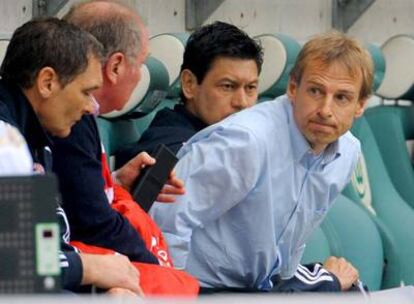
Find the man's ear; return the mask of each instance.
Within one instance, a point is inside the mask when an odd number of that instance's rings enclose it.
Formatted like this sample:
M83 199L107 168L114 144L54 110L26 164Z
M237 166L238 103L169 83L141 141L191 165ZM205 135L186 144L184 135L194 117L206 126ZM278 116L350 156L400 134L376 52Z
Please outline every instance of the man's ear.
M298 88L298 84L296 80L291 76L290 78L289 76L289 80L287 88L287 95L289 99L290 99L292 103L294 103L296 99L296 96Z
M52 95L53 95L56 89L61 86L60 82L59 81L58 76L54 69L50 67L43 67L39 72L36 78L35 82L35 86L36 86L38 91L42 98L48 98Z
M367 106L367 102L369 98L370 97L367 97L358 101L357 108L354 115L355 118L358 118L362 116L365 110L366 104Z
M193 99L196 93L197 85L198 85L196 76L189 70L188 69L184 69L181 73L180 78L182 91L186 99L189 100Z
M116 52L111 55L110 56L107 61L103 68L104 70L104 74L107 80L112 84L116 84L118 81L120 77L124 72L125 70L126 58L124 54L120 52Z

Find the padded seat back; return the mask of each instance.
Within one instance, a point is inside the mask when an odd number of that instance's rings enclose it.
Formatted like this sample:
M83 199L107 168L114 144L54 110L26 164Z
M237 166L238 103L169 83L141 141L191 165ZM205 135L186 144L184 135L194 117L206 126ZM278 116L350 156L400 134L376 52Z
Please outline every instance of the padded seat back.
M109 119L116 119L122 116L142 116L151 112L166 95L167 93L169 82L168 74L166 69L160 61L152 57L149 56L141 68L141 77L130 98L121 110L117 110L101 115L103 117Z
M372 207L375 210L377 226L382 234L386 260L388 261L383 283L383 287L398 286L402 280L407 284L414 284L414 235L412 232L414 229L414 211L401 197L394 187L388 175L379 151L378 145L365 117L361 117L354 124L352 128L352 132L361 142L362 149L364 156L361 160L360 166L366 168L369 180L365 180L363 175L357 173L353 175L354 182L349 185L344 192L349 197L362 205L362 199L355 185L359 183L366 183L365 188L369 187L371 189Z
M374 66L374 73L373 82L372 86L373 92L376 92L382 83L384 79L386 71L386 65L385 58L382 52L381 48L373 44L368 44L366 47L371 56Z
M414 62L414 37L409 35L398 35L393 37L392 37L383 44L381 48L385 58L386 66L386 71L384 79L377 91L378 95L387 99L408 99L412 100L414 97L414 68L413 70Z
M150 113L143 117L137 119L133 119L135 127L140 135L146 130L152 121L158 111L162 109L167 107L172 109L178 102L178 99L163 99L155 109Z
M383 266L384 262L383 247L380 235L375 224L366 210L359 206L343 195L340 195L326 217L322 224L322 228L330 245L331 255L345 258L349 261L358 269L361 280L368 286L370 290L379 290L382 284Z
M313 233L310 239L306 244L306 248L305 249L301 261L302 264L306 264L318 262L323 263L328 257L332 255L330 247L329 242L324 232L321 227L317 227Z
M411 157L406 144L408 140L414 140L414 106L377 106L367 110L365 114L376 140L387 171L395 187L404 200L414 209L414 174Z
M167 70L169 78L169 89L167 97L170 98L175 98L179 97L181 91L180 80L180 71L183 59L184 52L186 43L189 36L189 33L165 33L163 34L157 35L151 38L149 43L150 45L151 55L156 58L163 63Z
M255 37L261 44L263 48L263 59L264 59L261 73L259 79L259 92L260 100L274 99L278 96L285 94L289 78L289 74L294 64L301 47L295 40L287 36L279 34L266 34Z

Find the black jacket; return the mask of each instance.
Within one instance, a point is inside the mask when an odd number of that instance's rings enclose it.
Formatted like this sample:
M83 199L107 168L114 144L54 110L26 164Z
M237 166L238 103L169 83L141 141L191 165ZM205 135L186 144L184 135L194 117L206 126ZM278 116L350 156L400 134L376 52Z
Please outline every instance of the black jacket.
M178 104L173 109L165 108L157 112L157 113L147 130L142 135L138 142L132 144L119 151L115 156L116 162L115 164L116 168L122 167L127 162L141 152L145 151L151 154L159 143L163 143L176 154L183 144L196 133L206 127L208 126L184 109L184 105Z
M68 217L71 228L72 239L93 245L111 249L128 256L133 261L158 264L158 260L152 253L148 251L142 238L126 218L111 208L104 190L104 180L102 174L102 165L101 161L102 153L101 144L96 122L94 116L86 115L72 129L71 134L65 138L53 138L53 170L58 175L63 202L63 207Z
M52 158L50 151L47 147L52 146L49 137L41 126L37 117L27 99L20 88L0 79L0 120L4 121L17 128L25 138L32 156L34 162L42 165L49 172L52 166L51 162ZM64 289L75 290L80 286L82 275L82 264L79 256L70 245L61 238L61 247L64 253L60 257L62 276L62 284ZM61 225L61 234L65 235L69 228L66 224L65 219L65 215L62 209L58 208L57 214Z

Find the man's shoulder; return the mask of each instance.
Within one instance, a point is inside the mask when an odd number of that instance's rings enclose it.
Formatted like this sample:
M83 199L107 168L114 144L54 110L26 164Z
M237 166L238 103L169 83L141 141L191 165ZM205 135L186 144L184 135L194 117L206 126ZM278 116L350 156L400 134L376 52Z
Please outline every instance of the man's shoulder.
M236 125L246 130L255 134L259 137L277 136L277 133L286 129L288 121L288 113L286 107L286 101L280 98L274 99L276 100L265 101L258 104L251 108L242 111L228 118L228 125Z
M340 148L345 150L348 151L354 151L355 153L359 153L361 149L360 141L350 132L352 131L347 131L346 133L339 138L340 146Z

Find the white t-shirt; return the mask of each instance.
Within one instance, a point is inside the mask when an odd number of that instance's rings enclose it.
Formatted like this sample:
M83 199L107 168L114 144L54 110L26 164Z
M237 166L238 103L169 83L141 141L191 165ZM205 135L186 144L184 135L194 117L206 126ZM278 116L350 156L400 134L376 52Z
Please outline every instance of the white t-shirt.
M26 141L18 130L18 129L3 121L0 121L0 176L7 176L28 175L33 174L33 163Z

